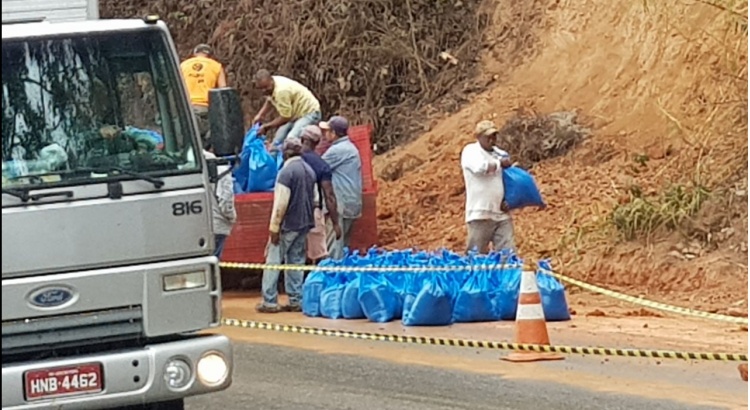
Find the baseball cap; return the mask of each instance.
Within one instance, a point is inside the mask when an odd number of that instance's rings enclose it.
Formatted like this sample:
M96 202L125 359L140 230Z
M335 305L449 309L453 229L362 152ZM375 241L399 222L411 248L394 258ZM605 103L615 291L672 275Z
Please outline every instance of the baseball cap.
M306 138L314 142L319 142L322 137L322 133L320 128L316 125L309 125L304 127L301 134L301 138Z
M320 128L326 130L332 130L338 135L346 135L348 131L349 124L347 119L342 116L333 116L327 121L321 122L319 125Z
M193 51L194 54L201 53L208 54L206 55L211 55L212 53L212 49L210 45L203 43L196 46Z
M299 152L302 148L302 144L300 139L295 137L291 137L286 139L285 138L282 148L284 151L291 150L289 151Z
M475 136L485 136L498 133L499 131L493 122L488 120L485 120L478 122L475 128Z

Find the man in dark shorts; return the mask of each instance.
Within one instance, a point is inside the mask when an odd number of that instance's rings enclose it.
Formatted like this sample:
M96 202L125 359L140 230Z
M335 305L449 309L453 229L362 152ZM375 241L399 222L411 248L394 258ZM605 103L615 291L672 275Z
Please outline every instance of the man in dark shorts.
M274 200L269 230L269 239L266 252L266 264L273 265L283 264L302 265L306 263L306 238L309 231L315 226L314 217L314 199L316 180L315 172L302 158L302 142L297 138L287 138L282 146L285 162L277 177L274 193ZM289 299L289 305L282 308L278 303L278 285L279 269L266 269L263 274L262 285L263 302L256 307L257 311L263 313L276 313L282 311L301 312L302 288L304 279L303 272L298 270L285 270L285 289Z
M328 256L323 199L325 203L325 208L329 209L334 223L333 229L337 239L341 237L342 233L338 221L337 204L332 183L332 172L329 166L315 150L322 137L322 131L317 125L310 125L303 128L301 138L303 149L302 159L313 169L316 175L317 189L315 193L315 226L307 235L307 256L309 260L316 262Z

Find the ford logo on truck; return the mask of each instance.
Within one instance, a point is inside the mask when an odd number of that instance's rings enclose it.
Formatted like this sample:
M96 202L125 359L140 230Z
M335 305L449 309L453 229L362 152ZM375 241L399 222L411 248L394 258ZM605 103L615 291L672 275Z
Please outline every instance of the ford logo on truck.
M48 287L44 287L34 291L28 296L28 302L35 306L41 308L50 308L59 307L75 300L75 295L71 288L60 286L50 286Z

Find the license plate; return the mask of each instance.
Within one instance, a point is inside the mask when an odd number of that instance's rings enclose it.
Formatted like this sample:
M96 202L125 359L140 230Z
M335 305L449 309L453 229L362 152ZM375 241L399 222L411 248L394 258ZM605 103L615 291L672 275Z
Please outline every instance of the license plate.
M37 400L65 396L96 393L102 391L103 387L102 372L102 366L98 363L91 363L79 365L27 371L24 376L24 381L26 397L27 401Z

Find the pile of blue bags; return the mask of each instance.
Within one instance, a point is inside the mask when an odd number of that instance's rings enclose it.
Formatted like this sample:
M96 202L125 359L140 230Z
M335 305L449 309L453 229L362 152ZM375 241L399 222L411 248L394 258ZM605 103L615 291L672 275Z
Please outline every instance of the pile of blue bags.
M265 137L257 134L261 124L255 124L246 134L243 143L242 151L239 156L239 165L234 168L233 174L235 182L234 187L235 194L258 192L266 192L273 191L278 171L281 167L283 163L283 158L279 150L272 154L267 151Z
M517 256L508 251L495 252L485 255L471 253L464 256L445 250L432 253L423 251L384 251L373 248L365 254L349 253L341 260L325 260L307 277L303 289L303 313L308 316L335 319L366 319L380 323L401 319L405 326L440 326L460 322L515 320L523 263ZM551 268L548 261L538 263L537 280L546 321L562 321L570 319L564 288L549 272ZM330 267L374 267L389 267L379 272L343 272L326 270ZM398 270L398 268L426 268L419 272Z

